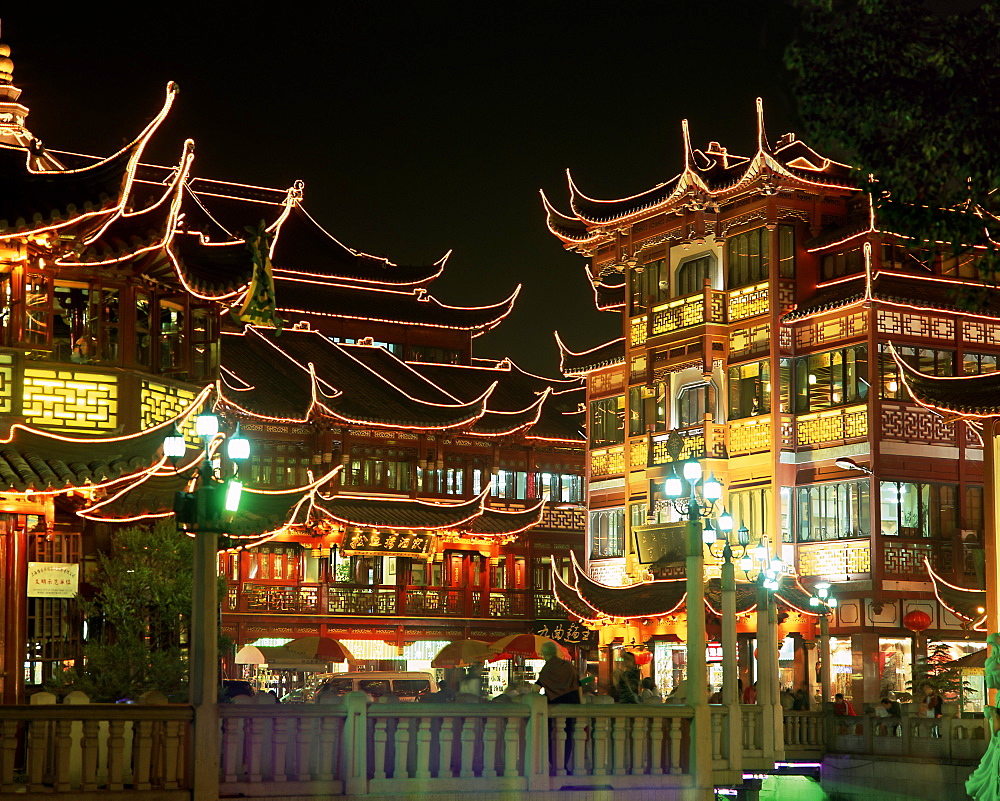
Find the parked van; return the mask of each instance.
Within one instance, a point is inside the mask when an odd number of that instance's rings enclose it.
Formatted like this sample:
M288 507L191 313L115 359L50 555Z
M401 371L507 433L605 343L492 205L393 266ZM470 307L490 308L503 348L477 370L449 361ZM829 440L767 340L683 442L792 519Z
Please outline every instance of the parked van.
M400 701L415 702L422 696L434 694L439 690L432 673L420 671L402 672L378 671L350 672L332 674L321 683L316 691L315 698L317 702L324 696L341 696L353 691L365 692L371 700L376 700L383 695L394 694Z

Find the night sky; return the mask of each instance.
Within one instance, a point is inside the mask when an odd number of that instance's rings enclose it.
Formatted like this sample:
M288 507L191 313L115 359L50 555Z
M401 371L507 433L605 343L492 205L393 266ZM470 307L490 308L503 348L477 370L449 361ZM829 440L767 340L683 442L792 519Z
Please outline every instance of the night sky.
M477 341L477 356L510 357L529 370L553 375L559 364L553 329L576 351L620 335L619 315L595 311L581 256L567 252L545 227L538 189L568 211L565 169L569 168L582 192L601 200L633 194L670 178L681 168L680 120L688 117L696 148L716 139L735 153L750 153L754 136L754 97L763 96L769 137L798 128L781 56L794 24L789 8L781 2L679 2L343 3L271 5L256 15L251 4L149 5L126 12L84 3L78 12L3 11L1 39L12 46L16 82L31 112L27 126L50 148L107 155L134 136L160 107L167 80L178 81L181 95L146 157L174 165L186 137L196 140L196 175L283 188L303 178L306 209L345 245L403 263L427 263L454 249L447 271L430 289L443 302L465 305L493 304L524 284L515 312L496 330Z

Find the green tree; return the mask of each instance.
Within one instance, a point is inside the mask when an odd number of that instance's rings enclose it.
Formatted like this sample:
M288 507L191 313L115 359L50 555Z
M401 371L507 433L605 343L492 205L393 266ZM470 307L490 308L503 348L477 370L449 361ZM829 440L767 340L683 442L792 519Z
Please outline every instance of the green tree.
M920 0L794 0L802 11L800 33L786 51L786 63L794 75L799 112L811 145L856 167L858 183L874 195L880 227L925 242L948 242L957 250L976 245L983 247L979 263L982 273L995 277L999 263L997 250L1000 174L1000 162L995 153L1000 111L1000 2L927 2ZM942 211L964 209L967 215Z
M53 688L59 691L82 690L94 701L115 701L125 698L134 699L148 690L158 690L174 698L187 697L187 657L185 648L191 615L193 547L191 539L179 531L171 518L149 527L138 526L121 529L113 535L110 552L99 556L98 572L94 580L97 591L95 598L81 604L84 616L98 624L84 651L84 662L56 678Z
M967 696L976 694L971 685L964 680L961 669L951 666L953 657L949 646L943 642L928 641L927 655L918 657L913 667L913 679L910 683L915 699L919 701L922 696L922 685L929 682L947 701L957 701L962 705Z

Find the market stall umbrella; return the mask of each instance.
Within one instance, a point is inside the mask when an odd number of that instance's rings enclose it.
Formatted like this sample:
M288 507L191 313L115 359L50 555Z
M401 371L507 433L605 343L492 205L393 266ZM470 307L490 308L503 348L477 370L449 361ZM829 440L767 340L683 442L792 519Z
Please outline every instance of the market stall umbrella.
M237 652L235 659L235 664L242 664L261 665L266 664L266 658L257 646L250 645L246 645Z
M316 659L328 662L355 662L354 658L350 651L342 644L333 638L316 636L298 638L286 644L283 648L310 659Z
M446 645L439 651L431 662L431 666L435 668L445 668L464 667L485 662L495 656L486 642L472 639L464 639L454 641Z
M570 655L566 647L548 638L532 634L515 634L503 638L490 645L489 650L494 654L490 661L517 656L536 659L541 658L540 649L545 642L553 643L556 647L558 656L563 659L570 659Z

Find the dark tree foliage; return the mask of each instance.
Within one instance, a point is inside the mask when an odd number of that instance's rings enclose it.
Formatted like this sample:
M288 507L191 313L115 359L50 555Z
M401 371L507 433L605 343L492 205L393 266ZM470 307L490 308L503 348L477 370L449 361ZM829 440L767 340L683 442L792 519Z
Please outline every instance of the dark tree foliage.
M65 672L55 680L54 689L58 691L81 690L96 702L111 702L127 698L133 700L148 690L158 690L178 700L186 693L187 681L186 649L181 648L189 630L192 598L192 541L169 519L148 528L139 526L122 529L113 535L111 552L99 556L98 573L94 580L97 590L96 598L82 604L84 615L92 621L97 631L85 647L83 664Z
M927 242L946 242L957 251L973 245L987 246L981 254L980 269L989 276L996 276L1000 202L1000 163L996 149L1000 118L1000 2L925 2L918 0L794 0L803 13L798 37L786 52L786 63L796 77L795 91L809 143L857 168L859 185L871 191L877 205L880 228Z

